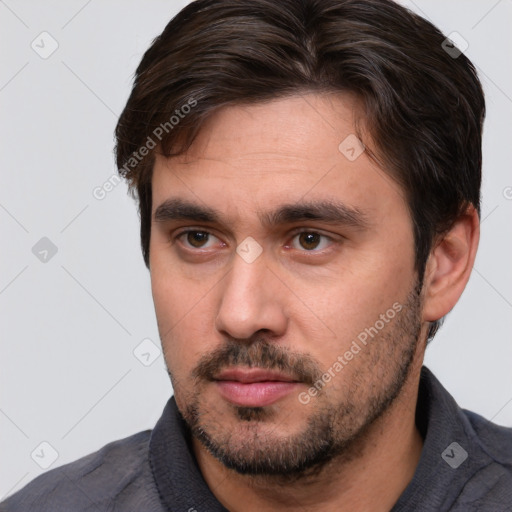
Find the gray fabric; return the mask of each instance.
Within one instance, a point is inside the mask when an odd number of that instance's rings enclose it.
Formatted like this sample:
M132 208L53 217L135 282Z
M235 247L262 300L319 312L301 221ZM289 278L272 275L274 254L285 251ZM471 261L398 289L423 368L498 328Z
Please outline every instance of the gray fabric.
M496 512L512 512L512 429L499 426L472 412L459 408L453 398L427 368L423 367L420 381L418 407L416 413L416 423L425 440L421 457L413 479L390 512L403 512L407 511L424 512L444 511L461 512L483 511ZM463 453L458 447L446 450L456 442L467 454L467 458L455 469L447 461L454 465L458 454ZM450 457L441 457L446 452Z
M208 488L201 474L190 449L190 436L172 397L155 428L109 444L97 452L41 475L1 504L0 511L5 512L197 512L220 512L225 511ZM427 368L423 367L420 383L416 422L425 441L420 461L413 478L391 512L487 511L492 512L512 511L512 429L498 426L471 412L459 408L451 396Z
M108 444L100 450L74 462L49 471L39 476L0 505L1 512L44 512L146 512L167 512L160 501L148 460L148 449L151 431L145 431L125 439Z

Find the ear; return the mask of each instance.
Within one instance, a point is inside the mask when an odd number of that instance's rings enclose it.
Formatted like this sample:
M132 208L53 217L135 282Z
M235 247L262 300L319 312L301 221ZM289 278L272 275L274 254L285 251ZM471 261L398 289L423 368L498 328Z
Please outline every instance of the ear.
M471 205L448 232L437 242L428 259L425 272L423 289L424 297L423 321L432 322L440 319L452 310L459 299L469 279L475 259L478 246L480 232L479 225L479 218L475 208Z

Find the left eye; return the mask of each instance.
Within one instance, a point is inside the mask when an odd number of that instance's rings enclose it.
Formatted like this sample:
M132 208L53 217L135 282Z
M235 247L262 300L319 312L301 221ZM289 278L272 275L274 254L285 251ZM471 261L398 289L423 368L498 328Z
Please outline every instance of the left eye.
M181 233L178 237L185 240L185 245L191 248L199 249L202 248L208 248L212 246L207 244L218 239L215 236L208 232L204 231L198 231L192 230Z
M304 249L308 251L325 249L329 244L329 238L316 232L302 232L295 235L293 239L292 246L295 249Z

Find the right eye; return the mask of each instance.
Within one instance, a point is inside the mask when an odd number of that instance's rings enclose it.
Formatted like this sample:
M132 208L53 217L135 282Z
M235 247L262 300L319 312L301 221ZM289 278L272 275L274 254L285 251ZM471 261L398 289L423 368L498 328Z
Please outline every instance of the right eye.
M188 249L207 249L212 247L212 244L215 240L220 241L217 237L206 231L200 230L190 230L190 229L180 233L176 238L180 240L183 245Z

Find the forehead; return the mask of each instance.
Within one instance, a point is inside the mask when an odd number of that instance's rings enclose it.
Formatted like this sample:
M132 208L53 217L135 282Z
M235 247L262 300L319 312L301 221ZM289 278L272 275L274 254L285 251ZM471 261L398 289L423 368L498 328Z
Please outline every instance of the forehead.
M398 198L405 204L401 188L370 159L360 144L356 126L361 110L356 98L350 94L310 94L290 97L257 104L231 106L220 109L204 124L189 151L177 157L167 158L157 155L153 175L153 213L160 204L173 195L210 205L218 210L236 210L238 206L251 210L254 206L260 212L279 203L332 199L343 201L348 206L365 210L369 208L381 209Z
M264 158L265 154L270 158L283 157L294 159L317 159L337 155L339 142L355 130L355 120L360 110L359 102L353 94L313 94L309 93L259 103L234 105L221 108L204 123L194 144L185 154L174 159L178 163L191 161L196 158L229 159L235 160L239 158L249 159Z

